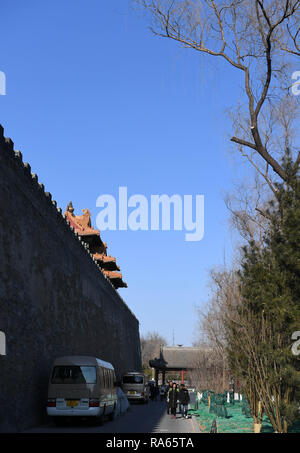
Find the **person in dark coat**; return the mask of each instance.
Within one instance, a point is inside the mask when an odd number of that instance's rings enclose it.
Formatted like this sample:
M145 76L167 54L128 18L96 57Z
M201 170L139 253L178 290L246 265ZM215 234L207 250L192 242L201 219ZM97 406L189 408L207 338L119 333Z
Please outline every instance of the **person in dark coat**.
M167 414L169 414L170 410L169 395L169 394L172 389L173 384L171 380L169 383L169 387L168 387L166 392L167 406Z
M181 384L180 390L178 394L178 398L180 405L180 407L182 418L188 418L187 412L188 410L188 405L190 401L190 398L189 393L187 389L184 385L185 384Z
M154 400L155 391L154 384L150 384L149 388L150 390L150 397L151 401L155 401Z
M171 412L171 418L176 419L176 412L178 397L178 389L176 383L173 383L172 389L169 393L169 405Z

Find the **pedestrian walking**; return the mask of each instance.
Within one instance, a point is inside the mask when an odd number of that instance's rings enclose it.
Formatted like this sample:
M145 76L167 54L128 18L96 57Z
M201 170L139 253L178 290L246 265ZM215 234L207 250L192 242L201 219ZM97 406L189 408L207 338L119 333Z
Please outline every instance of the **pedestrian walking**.
M151 401L155 401L154 400L155 391L154 384L151 384L150 387L150 397Z
M173 383L172 390L170 390L169 395L169 405L171 412L171 417L172 419L176 419L176 410L178 399L178 389L176 383Z
M169 387L167 389L166 395L167 399L166 397L167 401L167 414L171 413L170 412L170 409L169 394L172 389L173 383L171 380L169 383Z
M180 390L178 394L178 398L180 405L180 407L182 418L188 418L187 411L188 413L188 405L190 401L190 398L189 393L187 389L184 384L181 384Z

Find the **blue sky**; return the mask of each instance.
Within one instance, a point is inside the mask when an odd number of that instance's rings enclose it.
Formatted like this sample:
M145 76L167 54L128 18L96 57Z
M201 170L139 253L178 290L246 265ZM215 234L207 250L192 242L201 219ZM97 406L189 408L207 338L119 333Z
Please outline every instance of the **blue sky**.
M152 194L203 194L205 198L205 235L201 242L185 242L183 231L106 231L102 233L103 240L108 243L108 253L116 257L128 289L119 289L120 293L139 320L141 335L154 330L163 335L170 345L175 339L175 344L191 345L195 337L196 306L203 306L208 299L208 278L210 268L230 259L234 248L228 224L228 213L222 198L235 179L248 170L236 153L236 160L229 152L230 123L224 111L238 100L242 78L233 69L222 62L179 47L176 43L155 37L149 30L146 18L135 14L127 0L54 0L50 2L14 0L1 1L0 70L6 74L7 96L0 96L0 122L23 156L63 210L71 199L78 215L84 207L90 209L95 227L98 211L95 200L102 194L118 195L119 186L128 186L128 195L143 194L149 199Z

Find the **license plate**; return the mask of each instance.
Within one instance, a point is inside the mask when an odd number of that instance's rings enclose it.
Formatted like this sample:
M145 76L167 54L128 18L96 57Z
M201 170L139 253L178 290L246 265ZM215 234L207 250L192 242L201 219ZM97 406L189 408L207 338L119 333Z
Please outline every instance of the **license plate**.
M78 400L68 400L67 402L67 406L69 407L73 407L71 408L78 406L79 402Z
M130 394L135 394L137 392L133 391L130 391Z

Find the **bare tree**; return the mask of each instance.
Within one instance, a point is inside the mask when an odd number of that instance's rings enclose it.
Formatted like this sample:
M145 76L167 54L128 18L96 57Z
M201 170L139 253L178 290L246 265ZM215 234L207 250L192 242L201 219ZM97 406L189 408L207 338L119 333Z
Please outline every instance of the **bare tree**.
M217 393L222 393L229 389L230 374L228 369L225 355L220 354L218 350L211 344L210 348L203 348L197 359L193 364L193 368L189 372L189 376L191 383L198 391L211 390Z
M255 383L256 377L255 364L249 348L249 338L244 332L244 327L253 333L257 323L246 323L239 310L242 305L242 300L240 292L240 284L237 272L233 269L224 269L211 271L212 295L206 314L199 311L199 318L202 334L211 351L208 361L209 366L200 362L194 371L194 380L204 382L208 388L219 392L228 389L229 380L234 378L238 388L249 401L251 411L255 424L260 425L263 416L261 400ZM249 353L245 362L245 351ZM234 354L229 353L234 350Z
M149 360L155 357L159 357L161 347L167 344L165 338L158 333L154 331L155 332L149 332L144 336L141 337L141 344L142 358L143 368L149 368Z
M205 341L211 349L209 356L203 356L203 361L199 360L198 366L194 371L194 380L198 383L205 384L207 388L222 389L222 377L220 372L222 368L221 357L225 358L225 375L227 379L232 375L238 382L241 390L249 402L254 422L260 428L264 410L276 432L288 432L288 420L292 413L285 412L288 405L291 412L295 399L295 382L293 382L291 368L284 359L284 353L290 358L290 337L278 320L274 321L274 315L269 314L263 309L259 315L244 300L241 294L240 277L234 269L230 270L225 270L211 272L213 291L212 298L205 314L200 313L201 330L204 334ZM276 349L281 351L277 356Z
M281 158L284 151L281 140L286 138L287 128L291 129L296 120L295 112L298 101L293 97L294 106L291 107L289 88L293 61L299 54L299 36L300 0L134 0L152 15L151 29L155 35L173 40L186 47L211 56L220 57L243 75L244 83L244 95L241 102L232 113L235 130L231 139L273 190L274 186L273 180L275 176L288 183L288 176L281 164ZM294 147L294 170L298 170L300 163L300 148ZM285 119L282 125L282 114L285 110Z
M255 174L253 180L254 181L244 180L235 185L235 186L231 191L226 194L225 203L230 213L230 224L233 229L238 231L243 241L248 242L254 241L260 247L263 243L263 236L269 224L269 220L267 216L265 207L267 202L270 200L270 192L265 190L265 186L258 174Z
M292 16L288 18L286 24L286 28L285 33L278 37L278 42L282 50L295 55L300 56L300 26L298 18Z
M198 309L198 324L200 334L197 344L204 351L196 362L191 376L196 386L200 389L209 389L220 393L229 389L229 382L231 379L231 372L228 364L226 331L224 322L227 312L228 303L235 299L237 291L235 273L224 270L211 270L211 282L212 296L206 309Z

